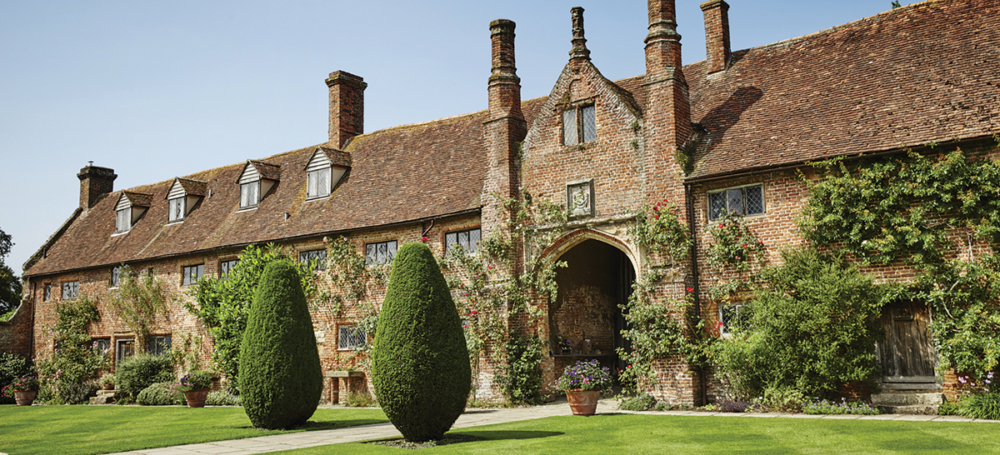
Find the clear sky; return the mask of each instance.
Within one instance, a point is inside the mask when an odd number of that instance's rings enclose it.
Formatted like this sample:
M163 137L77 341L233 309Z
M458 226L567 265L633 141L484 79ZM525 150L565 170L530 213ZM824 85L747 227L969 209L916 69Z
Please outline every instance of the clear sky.
M502 17L516 21L516 66L525 100L548 94L569 55L571 34L570 7L584 6L586 35L593 62L612 81L644 73L643 40L647 32L646 2L638 0L399 1L395 0L341 1L210 1L202 0L148 1L96 0L90 1L0 0L0 226L16 243L6 261L19 275L23 263L78 207L79 182L75 175L89 162L117 171L116 190L155 182L320 143L327 139L328 95L324 80L331 71L344 70L365 78L365 131L419 122L486 109L490 57L489 21ZM891 0L729 0L732 50L754 47L812 33L891 9ZM698 0L676 0L685 64L705 59L703 19Z

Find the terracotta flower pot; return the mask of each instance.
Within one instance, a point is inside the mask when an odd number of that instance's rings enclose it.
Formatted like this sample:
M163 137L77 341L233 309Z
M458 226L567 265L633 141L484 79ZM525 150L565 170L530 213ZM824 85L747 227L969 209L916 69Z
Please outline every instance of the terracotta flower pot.
M567 398L573 414L574 415L590 416L595 414L598 401L600 397L600 391L571 390L566 392Z
M197 389L189 391L184 392L186 402L189 407L204 407L206 402L207 396L211 390L210 388L205 388L203 389Z
M17 406L30 406L36 398L38 391L14 391Z

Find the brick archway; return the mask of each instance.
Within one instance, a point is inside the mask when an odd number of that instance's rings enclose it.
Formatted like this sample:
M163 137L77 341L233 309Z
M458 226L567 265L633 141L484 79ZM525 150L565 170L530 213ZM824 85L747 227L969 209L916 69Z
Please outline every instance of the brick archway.
M633 250L628 244L614 236L603 232L585 228L581 228L570 232L560 237L551 245L542 252L542 257L553 261L557 260L574 247L588 240L594 240L608 244L618 249L628 257L634 270L638 273L639 267L639 263L638 258Z

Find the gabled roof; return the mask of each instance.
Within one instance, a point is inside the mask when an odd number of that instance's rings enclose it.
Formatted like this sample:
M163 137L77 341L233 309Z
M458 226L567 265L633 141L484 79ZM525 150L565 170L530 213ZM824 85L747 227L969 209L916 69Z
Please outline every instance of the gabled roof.
M115 202L119 201L123 198L127 200L131 206L140 207L150 207L152 204L152 194L144 193L133 191L125 190Z
M199 196L204 197L207 193L207 182L197 180L182 178L176 178L175 183L180 185L184 192L188 196Z
M807 36L734 53L729 70L707 75L704 61L684 67L691 99L692 119L709 131L697 156L691 180L842 155L893 149L959 138L985 137L1000 131L1000 2L993 0L941 0L908 6ZM478 210L486 172L482 125L485 111L423 123L400 126L357 136L345 147L350 167L331 197L306 202L305 166L319 146L334 160L336 150L322 144L250 161L266 179L278 180L280 167L288 170L256 210L239 212L239 179L246 162L191 174L186 179L203 181L210 193L182 223L167 226L167 202L155 203L127 236L111 237L115 229L114 206L118 198L105 197L89 210L71 218L61 235L56 235L42 247L48 253L24 271L26 276L173 256L195 252L397 224ZM643 107L642 76L615 81L616 91ZM174 180L129 189L162 201ZM546 101L545 97L522 102L522 110L530 126Z
M708 142L697 155L692 179L849 154L887 150L949 140L989 136L1000 131L1000 2L993 0L930 1L900 8L803 37L734 53L730 69L709 76L704 61L684 67L691 97L692 119L708 129Z
M351 154L338 149L326 146L317 146L315 153L323 153L327 158L332 166L342 167L347 168L351 167L352 159Z

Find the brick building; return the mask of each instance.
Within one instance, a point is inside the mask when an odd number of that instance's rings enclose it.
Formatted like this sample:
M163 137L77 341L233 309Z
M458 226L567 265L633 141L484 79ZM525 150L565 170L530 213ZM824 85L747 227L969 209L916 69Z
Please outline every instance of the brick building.
M606 80L591 61L586 42L582 7L571 10L571 56L548 96L522 102L515 64L514 22L500 19L489 24L493 70L487 82L488 103L485 111L364 133L364 79L346 72L333 72L326 81L330 95L329 142L125 190L114 191L114 170L89 165L80 171L80 206L25 265L26 295L17 315L0 329L0 349L36 355L52 350L52 340L45 330L54 320L56 303L83 293L106 293L120 264L153 271L183 300L190 282L204 274L223 275L244 246L272 242L288 248L297 258L317 257L327 236L345 236L374 263L390 262L398 245L423 238L440 255L455 242L475 242L507 227L497 220L500 209L493 195L517 197L522 189L564 206L570 215L565 232L541 255L569 263L558 272L559 298L536 300L545 315L536 327L517 327L551 341L568 337L588 352L550 350L542 364L548 380L570 361L593 356L613 365L623 322L618 306L628 297L634 278L651 265L651 257L626 234L641 206L665 200L675 205L695 239L695 254L656 290L663 302L681 299L693 287L702 316L714 323L724 311L701 291L715 278L705 264L706 226L724 208L739 210L767 245L784 246L804 243L793 224L809 193L795 172L811 160L840 156L893 153L930 143L967 143L995 154L990 138L1000 130L1000 4L991 0L930 1L893 10L830 29L761 47L731 52L726 1L703 2L708 59L683 67L673 0L648 0L649 33L645 40L646 74L617 81ZM678 359L660 361L656 396L675 403L699 403L716 395L713 378L699 376ZM349 309L339 316L313 314L323 367L341 362L345 337L358 315ZM209 337L202 323L175 302L168 320L159 321L152 334L160 341L181 336ZM111 316L89 328L95 340L106 343L121 357L138 339ZM900 266L868 270L882 280L906 279L908 271ZM940 378L907 378L930 388L941 388ZM687 169L676 157L679 149L692 160ZM778 247L768 252L778 262Z

